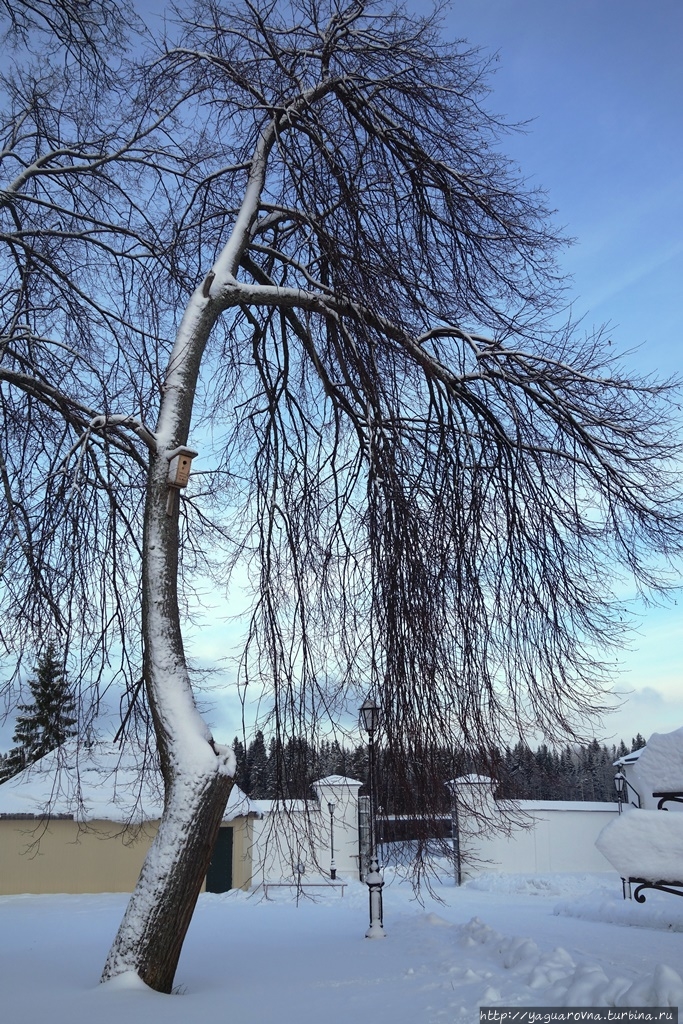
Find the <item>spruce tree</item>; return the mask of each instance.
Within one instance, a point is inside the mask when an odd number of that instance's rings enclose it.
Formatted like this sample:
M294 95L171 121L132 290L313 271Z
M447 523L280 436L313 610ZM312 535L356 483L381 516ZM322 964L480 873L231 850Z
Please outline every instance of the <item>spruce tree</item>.
M249 785L248 795L255 799L261 799L268 798L268 756L262 731L258 730L254 739L249 745L246 758L247 770Z
M16 745L4 759L3 776L8 779L62 744L71 736L75 735L74 699L66 675L58 658L54 645L50 644L34 668L35 677L28 682L33 699L32 703L19 705L18 710L22 713L16 718L13 740Z
M623 757L629 753L629 749L626 745L623 739L621 739L619 745L616 750L615 760Z
M246 751L244 745L238 737L235 737L233 744L233 750L236 762L235 775L234 777L236 785L241 789L243 793L248 793L249 789L249 785L247 771L247 762Z

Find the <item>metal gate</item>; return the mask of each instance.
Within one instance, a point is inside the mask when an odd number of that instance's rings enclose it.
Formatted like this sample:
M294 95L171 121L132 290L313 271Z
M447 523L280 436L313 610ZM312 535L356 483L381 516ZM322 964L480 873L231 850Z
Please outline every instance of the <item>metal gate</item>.
M359 864L360 880L364 882L369 870L371 853L370 844L370 795L358 796L358 823L359 845Z

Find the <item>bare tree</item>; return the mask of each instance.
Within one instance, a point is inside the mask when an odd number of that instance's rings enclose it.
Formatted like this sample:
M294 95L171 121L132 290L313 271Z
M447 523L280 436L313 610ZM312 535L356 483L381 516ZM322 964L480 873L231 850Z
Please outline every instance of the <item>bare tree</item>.
M97 86L101 78L107 79L110 59L124 49L129 27L134 23L140 30L142 26L128 0L0 0L0 28L3 42L14 49L27 51L44 60L47 55L66 55L68 61L83 69L89 90Z
M441 40L437 17L412 18L382 2L314 0L225 4L211 0L176 11L177 27L144 67L136 65L92 98L62 69L41 88L20 75L4 82L2 344L3 601L21 611L2 627L9 651L47 619L80 640L84 664L103 665L116 641L131 700L138 696L138 650L165 783L165 815L105 967L105 979L131 969L160 991L168 991L232 782L232 752L217 744L197 711L183 647L181 620L196 568L225 584L238 561L249 571L255 596L239 671L247 693L263 691L276 741L342 726L369 689L381 704L383 738L397 777L422 817L438 810L432 752L448 744L481 760L502 738L532 728L550 738L570 734L605 701L605 656L623 635L614 581L619 570L646 592L667 586L667 567L681 554L682 513L672 386L630 376L601 336L551 328L564 297L554 258L560 243L540 194L529 191L496 148L505 128L486 110L486 63L475 51ZM169 500L168 466L191 438L207 467L183 500Z

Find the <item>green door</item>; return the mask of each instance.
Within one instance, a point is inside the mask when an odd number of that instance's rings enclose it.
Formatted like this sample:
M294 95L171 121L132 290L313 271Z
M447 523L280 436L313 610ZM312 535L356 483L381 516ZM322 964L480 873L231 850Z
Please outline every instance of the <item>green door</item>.
M220 827L218 837L211 862L206 877L206 892L221 893L232 888L232 864L233 842L233 829L229 827Z

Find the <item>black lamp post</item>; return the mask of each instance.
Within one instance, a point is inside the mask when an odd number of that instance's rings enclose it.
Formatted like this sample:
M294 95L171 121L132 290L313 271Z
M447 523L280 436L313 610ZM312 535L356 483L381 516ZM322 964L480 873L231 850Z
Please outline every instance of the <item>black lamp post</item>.
M331 880L336 880L336 868L334 846L334 821L335 801L331 800L327 804L330 817L330 839L331 849L330 876Z
M365 879L369 890L369 926L365 937L372 938L386 937L383 927L383 911L382 890L384 882L379 869L376 846L375 805L374 780L375 773L374 758L374 737L379 721L379 708L371 698L367 698L360 709L360 718L363 727L368 734L369 742L369 785L370 807L370 869Z
M622 806L624 798L626 785L626 779L624 774L620 771L618 771L614 778L615 789L617 793L618 803L618 813L622 814Z

